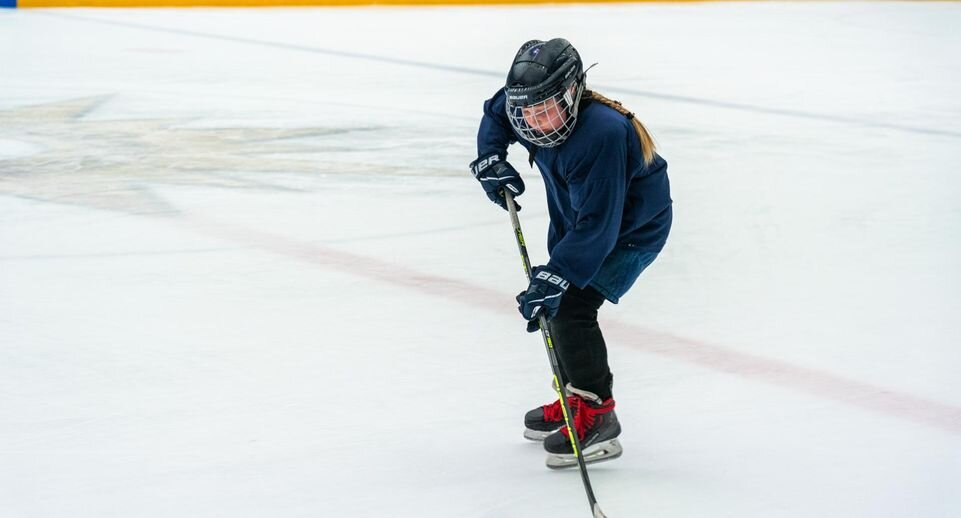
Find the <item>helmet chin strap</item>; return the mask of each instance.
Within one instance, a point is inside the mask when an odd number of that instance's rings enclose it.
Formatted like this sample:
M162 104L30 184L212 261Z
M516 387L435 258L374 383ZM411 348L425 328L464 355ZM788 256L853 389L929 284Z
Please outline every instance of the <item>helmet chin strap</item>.
M580 102L581 98L586 90L586 76L588 71L599 63L594 63L582 72L577 79L579 85L577 94L576 99L578 99L578 103Z
M578 117L583 94L586 90L586 72L598 63L595 63L590 67L579 75L576 81L576 91L572 98L569 91L564 93L565 100L571 108L571 117L576 121L577 117Z

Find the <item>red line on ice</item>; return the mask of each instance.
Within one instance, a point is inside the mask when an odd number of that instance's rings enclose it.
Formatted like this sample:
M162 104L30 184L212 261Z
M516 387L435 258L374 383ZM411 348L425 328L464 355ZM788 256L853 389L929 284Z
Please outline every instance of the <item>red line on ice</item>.
M697 366L799 391L893 417L926 425L955 434L961 434L961 408L805 367L728 348L616 321L604 321L604 331L616 343ZM265 232L210 221L191 218L185 222L194 230L204 230L218 237L224 237L345 273L506 314L516 314L516 309L512 294L500 292L459 280L428 274L398 264L328 248Z

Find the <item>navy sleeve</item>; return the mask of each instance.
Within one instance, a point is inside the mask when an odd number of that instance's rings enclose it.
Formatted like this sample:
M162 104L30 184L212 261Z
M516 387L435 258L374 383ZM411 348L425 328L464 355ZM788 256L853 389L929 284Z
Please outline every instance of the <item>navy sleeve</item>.
M567 232L552 249L548 268L582 288L586 287L597 273L605 259L616 245L623 215L627 186L627 131L622 125L610 125L598 131L579 157L574 160L569 169L568 186L572 208L576 216L573 229Z
M502 159L506 158L508 146L517 140L507 118L505 109L506 99L502 88L492 98L484 102L484 114L479 127L477 139L478 157L482 157L497 153Z

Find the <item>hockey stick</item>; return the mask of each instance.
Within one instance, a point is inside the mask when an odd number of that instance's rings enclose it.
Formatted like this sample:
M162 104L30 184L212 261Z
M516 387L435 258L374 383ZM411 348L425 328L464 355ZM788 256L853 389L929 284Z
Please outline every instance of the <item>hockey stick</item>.
M560 383L560 369L549 330L548 330L546 318L541 314L538 321L553 373L553 385L561 404L564 421L568 428L570 441L579 466L581 476L593 514L594 518L606 518L606 515L602 512L593 492L586 465L581 448L580 441L573 425L571 412L565 392ZM521 256L525 273L530 282L531 276L531 265L512 194L505 191L503 193L505 197L519 251Z

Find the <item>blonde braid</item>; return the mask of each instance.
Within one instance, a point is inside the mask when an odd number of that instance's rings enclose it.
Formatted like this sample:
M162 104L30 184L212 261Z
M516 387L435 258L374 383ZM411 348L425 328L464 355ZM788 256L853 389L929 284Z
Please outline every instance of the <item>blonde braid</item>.
M634 113L630 111L622 105L620 101L610 99L602 95L595 91L589 91L590 100L596 101L617 111L629 119L634 127L640 142L643 158L645 165L649 165L653 162L656 147L652 137L644 125L635 117Z

